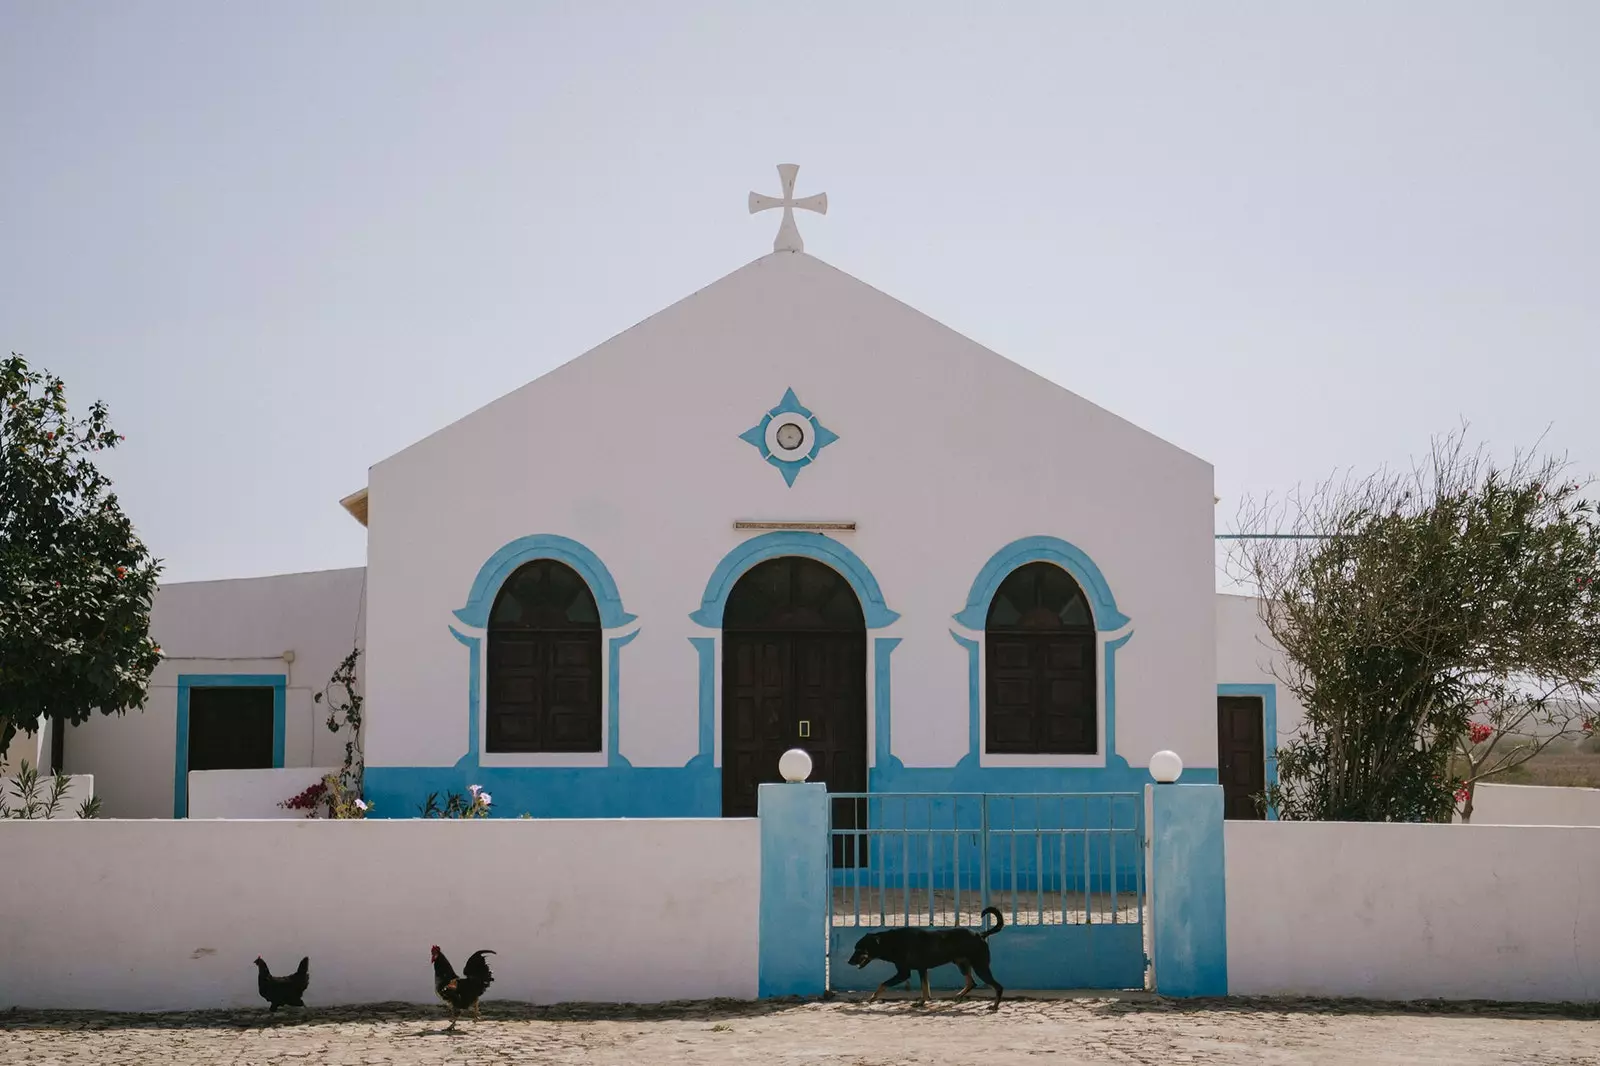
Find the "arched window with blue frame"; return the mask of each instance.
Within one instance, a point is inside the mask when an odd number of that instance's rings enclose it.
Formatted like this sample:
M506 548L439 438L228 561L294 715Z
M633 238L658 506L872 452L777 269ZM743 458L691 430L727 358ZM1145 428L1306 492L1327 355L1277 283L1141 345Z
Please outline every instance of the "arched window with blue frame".
M1016 568L1001 583L990 602L985 623L986 708L985 751L991 754L1096 754L1099 745L1097 705L1096 632L1092 611L1081 587L1065 569L1050 562L1034 561Z
M488 620L486 728L486 752L493 753L601 752L602 748L602 624L595 596L578 571L557 560L543 557L519 567L497 592Z

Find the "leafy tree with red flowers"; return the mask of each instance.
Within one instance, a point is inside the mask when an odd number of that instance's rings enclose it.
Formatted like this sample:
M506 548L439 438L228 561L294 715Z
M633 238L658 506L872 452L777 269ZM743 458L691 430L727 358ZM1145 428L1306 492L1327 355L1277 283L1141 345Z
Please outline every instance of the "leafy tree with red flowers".
M1276 754L1280 781L1264 799L1290 820L1433 821L1450 819L1459 804L1469 817L1473 782L1532 757L1555 739L1576 737L1600 698L1600 512L1560 459L1519 456L1504 466L1465 449L1461 434L1436 442L1430 462L1413 471L1328 483L1278 504L1246 505L1239 528L1249 532L1235 555L1243 579L1257 591L1260 620L1278 647L1274 675L1306 710L1302 727Z
M76 417L69 410L63 381L14 353L0 364L0 757L19 731L32 736L43 721L79 724L98 712L119 714L144 706L149 678L162 656L149 631L149 615L160 570L119 505L108 478L95 466L95 456L123 441L112 429L105 404L98 402Z

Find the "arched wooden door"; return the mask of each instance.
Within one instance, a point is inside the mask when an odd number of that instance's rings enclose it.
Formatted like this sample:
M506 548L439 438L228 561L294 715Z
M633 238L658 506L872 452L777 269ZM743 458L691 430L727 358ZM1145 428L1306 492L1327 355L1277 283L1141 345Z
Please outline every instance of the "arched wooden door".
M867 790L866 629L860 602L847 580L826 565L805 557L783 557L760 563L742 576L731 591L724 610L722 754L723 816L749 817L757 814L757 785L780 781L778 758L791 747L804 748L814 761L812 780L825 782L830 792L863 792Z

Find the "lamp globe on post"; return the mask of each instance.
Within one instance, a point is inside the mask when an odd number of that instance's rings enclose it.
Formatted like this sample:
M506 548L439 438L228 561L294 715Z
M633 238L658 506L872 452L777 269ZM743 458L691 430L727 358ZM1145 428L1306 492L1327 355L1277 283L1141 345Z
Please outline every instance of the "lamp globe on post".
M1152 756L1149 765L1149 772L1157 783L1166 784L1175 783L1181 775L1183 768L1182 760L1176 753L1170 750L1161 750Z
M807 780L813 768L812 760L808 753L802 749L796 748L787 751L779 758L778 767L781 776L789 783L801 783Z

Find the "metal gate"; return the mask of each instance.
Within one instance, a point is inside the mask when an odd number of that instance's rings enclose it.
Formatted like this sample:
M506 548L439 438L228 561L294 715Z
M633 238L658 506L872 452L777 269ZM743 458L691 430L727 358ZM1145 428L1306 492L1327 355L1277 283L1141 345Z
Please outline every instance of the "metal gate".
M990 940L995 976L1009 989L1143 989L1147 969L1143 797L1137 793L1055 794L976 794L851 793L830 795L830 850L833 857L828 929L829 987L836 991L870 991L891 974L889 964L878 962L858 970L846 964L859 936L897 926L982 926L982 909L994 905L1005 915L1005 929ZM955 966L945 966L928 974L933 988L958 988L963 981Z

